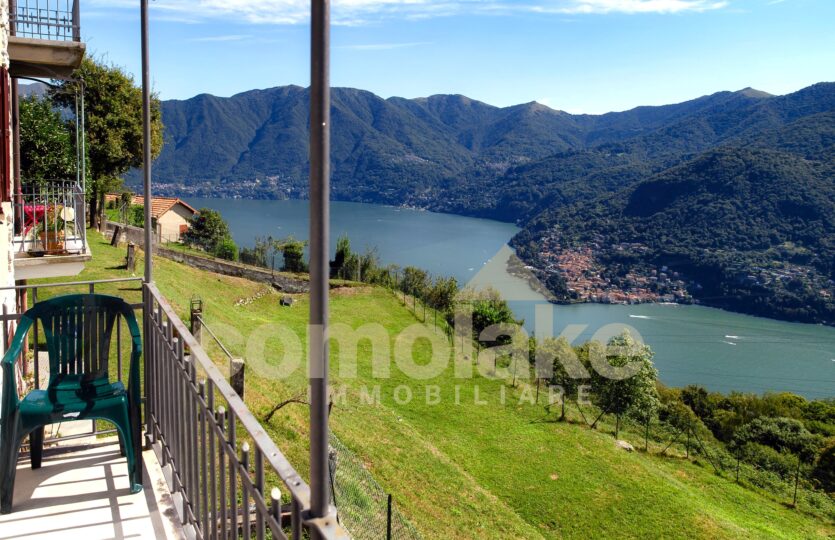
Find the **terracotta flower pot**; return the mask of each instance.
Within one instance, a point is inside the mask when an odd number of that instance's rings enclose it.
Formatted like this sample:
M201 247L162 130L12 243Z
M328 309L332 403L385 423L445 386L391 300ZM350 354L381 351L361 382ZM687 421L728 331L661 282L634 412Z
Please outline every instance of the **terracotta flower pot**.
M60 254L65 252L65 242L64 244L65 234L63 230L57 231L40 231L39 236L42 244L47 254Z

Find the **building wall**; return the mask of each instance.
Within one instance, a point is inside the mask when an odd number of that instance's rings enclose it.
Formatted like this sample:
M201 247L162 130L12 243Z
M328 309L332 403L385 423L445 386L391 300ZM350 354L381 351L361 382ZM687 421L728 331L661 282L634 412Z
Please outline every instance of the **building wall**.
M173 241L179 241L181 226L189 224L193 214L191 211L180 204L176 204L167 212L157 219L157 233L161 236L162 242Z
M10 102L11 84L8 72L9 66L8 44L9 32L9 0L0 0L0 100L0 109L3 113L0 122L3 128L2 145L0 152L2 159L0 166L0 191L3 195L0 205L0 286L9 286L14 285L14 275L12 242L13 226L13 210L9 195L12 189L11 164L12 148ZM11 314L15 311L15 294L13 290L0 291L0 305L4 305ZM0 370L0 392L2 392L3 374ZM0 445L5 443L1 440Z

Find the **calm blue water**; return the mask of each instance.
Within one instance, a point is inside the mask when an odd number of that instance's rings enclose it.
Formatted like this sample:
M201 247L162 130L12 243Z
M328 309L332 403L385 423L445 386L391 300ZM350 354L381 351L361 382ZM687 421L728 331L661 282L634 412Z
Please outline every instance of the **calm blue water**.
M500 222L377 205L334 201L331 205L331 252L335 252L336 241L340 235L347 234L351 240L353 251L362 253L367 249L376 249L382 263L421 267L435 275L455 276L463 285L519 230L514 225ZM251 200L190 198L186 201L196 208L208 207L219 211L230 225L234 239L240 246L253 246L256 237L272 235L275 239L291 235L300 240L308 239L308 202L295 200L281 201L255 201Z
M738 314L705 307L649 304L633 306L590 304L553 307L523 281L507 274L504 263L510 253L505 244L518 229L507 223L375 205L334 202L331 207L333 245L340 234L348 233L355 251L375 247L382 262L422 267L434 274L455 276L461 284L493 285L508 298L517 316L524 318L529 331L543 332L542 319L536 324L536 306L544 306L554 321L548 325L556 336L566 331L578 343L597 335L604 338L614 330L606 325L619 324L632 326L656 353L655 362L663 382L673 386L699 384L716 391L791 391L809 397L835 397L835 328L784 322ZM188 199L191 205L219 210L230 225L238 245L252 245L256 236L307 238L307 201L260 201L221 199Z

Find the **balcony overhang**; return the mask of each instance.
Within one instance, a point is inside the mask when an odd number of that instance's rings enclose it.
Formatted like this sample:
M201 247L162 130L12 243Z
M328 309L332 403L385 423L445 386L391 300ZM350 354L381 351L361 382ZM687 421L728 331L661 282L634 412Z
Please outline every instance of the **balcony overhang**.
M24 252L16 252L14 261L15 279L20 280L76 276L83 270L86 262L93 258L88 246L84 252L78 254L34 256Z
M73 71L79 67L84 56L86 47L83 42L38 39L10 36L8 48L10 59L10 74L14 77L33 77L66 79L70 77Z

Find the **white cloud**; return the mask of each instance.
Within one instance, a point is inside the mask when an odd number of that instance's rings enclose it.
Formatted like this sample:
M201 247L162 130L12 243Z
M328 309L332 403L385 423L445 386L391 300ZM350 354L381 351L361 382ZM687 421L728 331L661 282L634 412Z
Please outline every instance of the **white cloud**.
M194 42L224 42L239 41L253 38L252 35L234 34L232 35L223 35L211 36L192 38L187 41Z
M393 18L422 19L460 14L505 15L520 13L563 14L599 14L622 13L628 14L700 12L722 8L728 4L727 0L483 0L333 0L332 19L335 24L355 25ZM308 21L310 6L309 0L157 0L150 5L157 16L184 17L191 19L222 19L240 22L278 24L299 24ZM98 8L137 9L135 0L88 0L88 4Z
M722 8L728 5L728 1L720 0L572 0L571 5L557 6L541 6L536 9L546 12L585 14L598 14L621 13L631 14L648 13L656 13L667 14L685 12L700 12Z
M403 43L388 43L347 45L336 47L342 49L346 49L362 51L391 50L393 49L408 48L431 44L431 42L407 42Z

